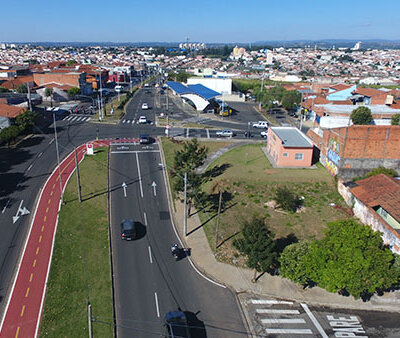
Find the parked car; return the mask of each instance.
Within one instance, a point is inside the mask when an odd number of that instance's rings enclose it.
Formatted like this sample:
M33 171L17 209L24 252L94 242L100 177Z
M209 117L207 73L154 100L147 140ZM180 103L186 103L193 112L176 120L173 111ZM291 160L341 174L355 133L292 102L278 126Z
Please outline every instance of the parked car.
M226 130L218 131L216 133L217 136L226 137L233 137L234 135L233 131L229 129L224 129Z
M129 219L126 219L121 222L121 239L124 240L129 240L136 239L137 235L137 225L133 220Z
M164 325L166 329L166 337L171 338L179 337L180 338L190 338L191 336L186 316L182 311L171 311L165 314L165 323Z
M257 121L259 122L254 122L252 125L253 128L268 128L269 126L268 122L266 121Z
M147 124L147 120L146 116L140 116L138 120L138 124Z
M266 131L261 131L260 133L261 137L267 138L268 136L268 130L264 130Z
M148 134L141 134L139 139L139 143L142 144L149 144L151 139L150 138Z
M141 108L143 109L141 110L145 110L149 109L148 104L147 103L143 103Z

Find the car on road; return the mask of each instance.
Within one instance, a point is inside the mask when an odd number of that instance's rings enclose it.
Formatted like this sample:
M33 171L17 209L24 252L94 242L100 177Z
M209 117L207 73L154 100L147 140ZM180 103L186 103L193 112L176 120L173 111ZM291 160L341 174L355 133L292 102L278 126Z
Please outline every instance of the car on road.
M139 143L142 144L148 144L152 141L151 140L148 134L141 134L139 139Z
M121 239L124 240L129 240L136 239L137 237L137 224L131 219L124 219L121 223Z
M138 120L138 124L147 124L148 121L147 120L146 116L140 116Z
M216 133L217 136L226 137L233 137L235 135L232 130L228 129L224 129L226 130L218 131Z
M269 126L268 122L266 121L257 121L259 122L254 122L252 125L253 128L268 128Z
M260 132L261 137L267 138L268 136L268 130L265 130Z
M182 311L171 311L165 314L165 323L164 325L166 329L166 337L171 338L179 337L180 338L190 338L191 336L186 316Z
M143 103L141 107L143 111L144 110L150 109L149 108L147 103Z

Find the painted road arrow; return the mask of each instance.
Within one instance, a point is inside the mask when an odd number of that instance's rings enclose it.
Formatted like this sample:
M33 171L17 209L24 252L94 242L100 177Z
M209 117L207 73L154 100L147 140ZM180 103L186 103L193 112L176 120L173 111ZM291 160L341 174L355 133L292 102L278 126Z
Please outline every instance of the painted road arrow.
M156 186L157 186L155 182L153 181L152 186L151 184L152 188L153 186L154 196L156 196Z
M124 181L122 184L122 187L124 191L124 197L127 197L126 189L127 187L127 185Z
M22 216L29 214L31 212L25 207L21 208L23 203L23 200L21 200L19 207L15 216L13 216L13 224L17 222L21 215Z

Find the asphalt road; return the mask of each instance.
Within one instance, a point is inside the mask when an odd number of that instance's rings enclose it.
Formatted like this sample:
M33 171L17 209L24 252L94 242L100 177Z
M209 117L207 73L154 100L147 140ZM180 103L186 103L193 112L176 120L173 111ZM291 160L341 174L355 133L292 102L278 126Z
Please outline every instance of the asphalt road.
M235 297L229 289L213 284L195 271L186 257L176 262L172 257L170 247L179 241L174 231L170 217L162 167L158 166L161 161L158 144L145 145L119 144L111 147L110 176L112 244L113 252L116 310L118 337L149 337L163 332L163 319L166 312L180 309L185 312L190 320L191 331L194 337L244 337L246 333ZM120 239L120 221L127 218L140 222L140 234L138 240L126 241ZM124 181L128 185L124 192L122 185Z

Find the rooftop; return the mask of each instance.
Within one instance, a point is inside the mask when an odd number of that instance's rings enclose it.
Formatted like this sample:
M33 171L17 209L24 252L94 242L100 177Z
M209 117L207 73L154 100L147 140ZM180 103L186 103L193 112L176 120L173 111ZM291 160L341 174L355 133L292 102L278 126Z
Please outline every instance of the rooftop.
M282 142L283 147L307 148L313 148L312 142L298 129L294 127L271 127L270 129L275 133Z
M188 94L196 94L207 100L211 100L210 99L215 97L221 95L220 93L206 87L201 84L185 85L181 83L172 81L167 81L166 84L179 95Z

